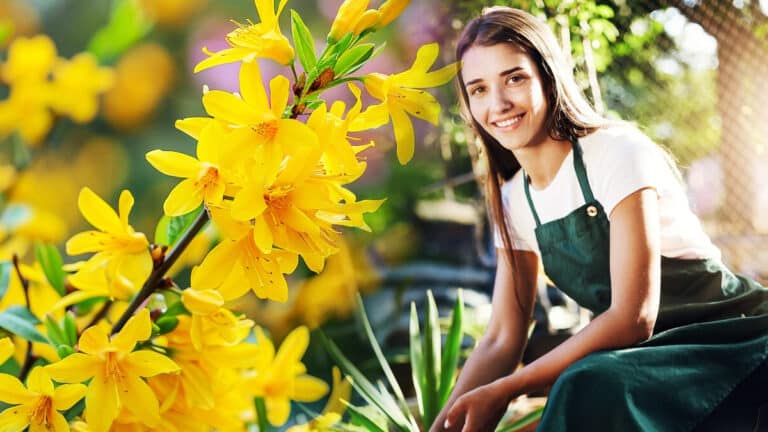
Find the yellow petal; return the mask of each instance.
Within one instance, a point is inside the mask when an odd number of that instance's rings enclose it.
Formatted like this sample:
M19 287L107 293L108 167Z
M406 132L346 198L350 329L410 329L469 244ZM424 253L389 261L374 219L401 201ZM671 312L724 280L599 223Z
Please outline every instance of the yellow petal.
M396 19L409 4L411 0L387 0L378 8L381 15L380 19L375 28L381 28L387 25Z
M442 86L455 77L458 71L459 63L455 62L436 70L419 76L409 78L407 82L403 81L408 87L419 88L426 88Z
M398 109L396 109L391 112L393 128L395 133L395 137L397 148L397 155L399 162L403 165L410 161L414 153L415 140L413 127L409 118L405 112Z
M306 351L309 341L309 332L307 327L303 326L299 326L288 335L282 343L279 349L274 362L275 367L288 367L300 361Z
M95 356L100 354L109 347L109 339L107 326L98 325L86 329L81 336L78 342L78 347L79 351Z
M260 251L265 254L271 253L274 239L271 230L264 217L259 216L255 220L252 233L254 242Z
M290 206L279 213L283 222L291 228L297 231L305 233L317 234L320 233L320 229L316 223L302 211L294 206Z
M210 251L201 263L199 267L195 272L195 277L193 282L193 286L202 288L213 289L217 288L223 281L226 276L231 270L238 258L238 250L234 242L225 239Z
M88 425L93 432L107 432L115 419L118 415L120 406L118 390L114 381L106 378L98 373L90 383L86 395L86 410L85 415Z
M101 231L111 233L117 233L122 231L122 225L118 216L112 208L103 200L90 189L85 186L80 192L78 199L78 206L82 214L89 223Z
M121 404L145 423L150 426L156 426L160 423L159 402L149 386L140 378L134 375L127 375L123 382L124 386L121 390L120 399Z
M22 383L15 377L7 374L6 374L0 374L0 401L1 401L11 404L23 404L28 403L36 399L38 396L34 393L26 389Z
M31 371L27 380L28 390L48 396L52 396L54 392L54 387L50 377L43 367L38 366Z
M75 279L76 275L69 277L69 282L74 286L81 289L81 291L75 291L61 298L51 309L55 311L61 310L71 305L76 304L89 299L99 297L105 297L109 295L107 291L105 286L103 291L95 291L89 290L83 291L83 290L91 287L83 287L80 279Z
M239 78L240 86L240 91L243 98L249 105L256 107L262 107L268 109L267 97L261 75L258 62L243 62L241 65Z
M125 358L124 363L126 370L137 376L148 377L154 376L160 374L176 372L180 370L179 366L172 360L166 356L156 352L145 350L140 350L131 353Z
M142 309L129 319L121 331L112 337L112 346L125 353L131 352L134 348L137 342L146 340L150 338L152 329L149 310L145 308Z
M311 151L320 151L317 134L305 124L295 119L281 119L280 126L274 140L281 148L286 149L286 153L294 153L298 151Z
M284 75L278 75L269 82L270 89L271 109L275 117L281 118L286 107L290 90L290 82Z
M423 90L402 88L397 91L400 96L395 103L390 98L390 106L395 105L403 109L410 114L416 117L436 125L439 119L441 108L440 103L430 94ZM396 108L390 108L390 111L394 111Z
M353 33L358 35L364 31L375 26L381 18L381 13L377 10L367 10L361 15L359 17L352 31Z
M200 290L190 288L183 291L182 296L182 302L188 311L197 315L209 315L218 311L224 304L224 300L220 293L212 289Z
M240 265L234 267L229 271L221 285L217 288L226 301L229 301L237 299L241 297L250 290L249 284L243 283L245 276L244 271Z
M250 53L250 51L242 48L229 48L213 53L208 52L204 47L203 52L210 55L210 56L197 64L194 69L194 73L197 73L208 68L223 64L235 62L241 60Z
M31 411L28 407L22 406L11 406L0 413L0 430L10 432L22 432L29 424L29 419L31 416Z
M87 391L87 386L80 384L65 384L56 387L53 397L54 406L56 410L67 410L84 397Z
M279 397L275 398L266 398L267 418L270 424L274 426L281 426L286 423L290 414L290 400L284 397Z
M53 379L59 382L72 383L80 383L92 377L99 369L104 367L103 362L94 356L80 353L75 353L55 363L46 366L46 370Z
M212 90L204 94L202 100L207 113L216 118L237 125L255 125L262 122L265 118L265 113L258 109L260 107L253 107L238 97L230 93L216 90Z
M321 398L328 393L329 387L323 380L310 376L302 376L295 379L290 399L300 402L312 402Z
M52 428L51 432L69 432L70 428L68 423L65 417L59 411L54 411L53 414L52 424L53 428ZM45 428L39 432L50 432L46 426ZM31 429L30 432L34 432Z
M164 213L169 216L179 216L190 212L200 206L203 201L203 196L204 190L192 179L185 179L175 186L170 192L163 205Z
M87 253L100 251L105 249L105 244L113 238L112 235L98 231L92 230L76 234L68 240L65 247L67 254L72 256Z
M10 337L4 337L0 339L0 365L4 364L7 359L14 353L15 349L12 341Z
M147 250L142 252L130 254L122 254L121 259L117 262L116 275L129 281L134 290L138 290L147 280L153 268L153 262L150 254Z
M250 183L244 187L241 191L236 194L232 203L232 207L231 214L233 218L244 221L260 217L263 212L267 207L264 197L264 186L258 183Z
M256 370L267 368L274 358L275 352L275 348L273 343L269 337L267 337L263 330L259 325L254 328L254 334L256 338L257 344L261 352L260 361L256 365Z
M118 214L121 221L126 228L129 224L128 218L131 210L134 204L134 199L131 193L127 190L123 190L120 195L119 200Z
M298 255L294 253L285 251L276 251L272 253L277 257L279 268L281 273L288 274L293 272L297 266L298 262Z
M184 394L187 400L188 405L205 409L210 409L214 407L215 402L210 374L198 366L194 363L189 363L185 365L182 374L182 385L184 389Z
M369 106L366 110L358 115L349 125L349 130L353 132L375 129L385 124L389 121L390 115L387 105L384 103L381 104Z
M170 176L184 178L196 178L201 168L200 161L189 155L172 151L154 150L147 153L145 156L148 162L156 169L162 173Z
M210 212L211 218L218 229L225 238L235 240L239 240L249 233L250 229L250 225L248 223L235 220L231 215L229 210L215 207L211 207Z
M407 78L426 73L431 67L433 65L439 54L439 45L434 42L423 45L417 50L416 57L412 66L408 70L392 76L392 79L401 82L407 82Z
M212 119L207 117L190 117L175 121L175 127L186 134L195 139L198 139L202 131L207 125L211 123Z

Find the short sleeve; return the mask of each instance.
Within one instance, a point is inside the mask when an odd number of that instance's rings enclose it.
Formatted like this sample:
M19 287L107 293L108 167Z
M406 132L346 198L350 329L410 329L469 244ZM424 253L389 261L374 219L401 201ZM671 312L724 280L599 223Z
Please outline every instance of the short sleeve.
M604 136L599 146L598 156L593 160L597 162L594 166L587 166L588 174L595 193L609 217L616 205L628 196L637 191L644 188L652 188L660 195L664 193L660 185L668 184L669 176L673 175L671 162L661 148L639 130L627 127L621 128L619 133L614 133Z
M536 248L532 247L529 241L524 238L521 234L521 228L515 222L512 212L513 210L509 204L511 199L510 195L515 183L510 181L502 186L501 191L504 213L507 220L511 244L514 250L523 250L536 252ZM501 230L497 222L494 225L494 236L496 248L504 249L505 247L501 234Z

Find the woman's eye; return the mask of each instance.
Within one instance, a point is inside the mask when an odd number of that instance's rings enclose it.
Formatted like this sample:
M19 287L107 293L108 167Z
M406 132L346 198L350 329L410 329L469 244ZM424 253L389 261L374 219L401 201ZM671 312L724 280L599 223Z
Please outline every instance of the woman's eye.
M483 93L484 92L484 88L482 87L475 87L471 89L470 90L469 94L472 96L478 95Z

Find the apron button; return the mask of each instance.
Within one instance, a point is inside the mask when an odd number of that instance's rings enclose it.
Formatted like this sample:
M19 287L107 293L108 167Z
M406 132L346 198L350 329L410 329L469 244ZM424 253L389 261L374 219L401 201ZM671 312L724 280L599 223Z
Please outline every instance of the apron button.
M597 216L598 212L597 208L594 206L589 206L586 210L588 216L593 217Z

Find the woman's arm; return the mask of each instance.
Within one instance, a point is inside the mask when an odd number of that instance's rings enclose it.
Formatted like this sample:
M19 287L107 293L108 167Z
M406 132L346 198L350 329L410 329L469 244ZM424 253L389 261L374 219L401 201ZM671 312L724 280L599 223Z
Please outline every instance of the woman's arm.
M527 340L527 334L535 297L535 289L538 270L538 258L534 253L526 251L514 251L517 270L513 270L512 264L508 261L506 250L498 248L497 253L498 260L492 304L492 315L486 332L467 360L449 399L431 427L431 431L440 431L444 422L446 411L459 396L475 388L489 383L503 376L510 374L519 363Z
M561 373L570 365L589 354L597 351L631 346L650 337L652 333L658 311L660 294L660 256L657 196L653 189L646 188L629 195L615 207L611 216L610 237L611 304L608 310L598 316L579 332L551 351L512 375L499 379L475 392L467 394L453 405L447 416L452 430L473 431L488 430L482 421L489 414L480 410L481 401L502 399L505 405L513 398L521 394L552 385Z

